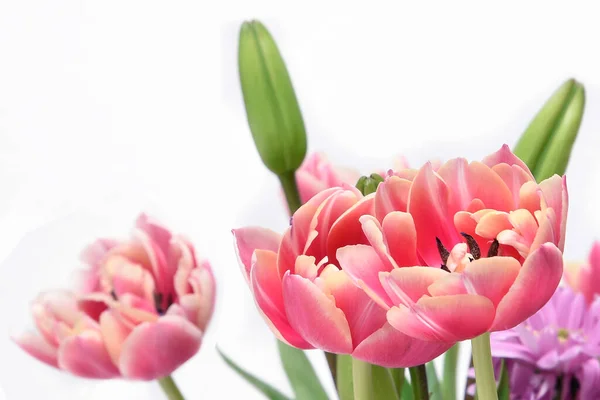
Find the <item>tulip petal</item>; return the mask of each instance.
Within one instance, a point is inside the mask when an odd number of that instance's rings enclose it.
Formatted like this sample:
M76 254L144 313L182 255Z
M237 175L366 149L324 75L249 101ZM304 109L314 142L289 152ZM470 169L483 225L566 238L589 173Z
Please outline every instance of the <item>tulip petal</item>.
M417 233L415 229L414 220L410 214L402 212L392 212L385 217L382 224L382 228L388 252L395 261L397 265L401 267L408 266L415 266L420 264L416 253L417 245Z
M282 283L277 270L277 256L275 252L264 250L257 250L254 254L255 259L252 266L251 285L255 300L258 307L269 321L275 330L275 334L283 337L285 341L295 347L304 348L312 348L291 326L287 316L285 310L282 288Z
M119 367L124 377L129 379L152 380L161 378L170 374L192 357L199 350L202 338L202 334L200 330L187 320L183 318L171 315L162 317L154 323L145 322L136 327L123 344L120 359Z
M333 224L328 234L324 234L327 241L327 256L330 263L336 264L336 250L347 245L364 244L368 244L368 241L363 231L360 221L360 217L364 215L370 215L374 213L373 211L375 195L371 194L361 199L343 213ZM319 228L321 232L327 232L323 231Z
M495 307L497 306L515 281L519 273L521 266L517 260L511 257L499 257L483 258L470 263L465 269L463 273L463 280L469 294L476 294L487 298L492 301Z
M454 227L453 219L448 210L449 190L445 183L433 170L431 164L427 162L419 171L413 182L410 192L408 209L414 220L417 236L417 243L418 253L427 265L438 267L441 263L441 258L436 245L436 238L440 239L446 246L451 247L455 244L462 241Z
M384 264L376 252L371 246L361 245L355 245L353 246L347 246L342 248L337 251L337 258L341 267L372 299L385 308L390 308L393 304L384 289L379 279L379 272L390 272L389 265Z
M249 282L252 256L256 249L271 250L269 251L277 252L281 238L279 234L269 229L257 227L247 227L243 228L231 230L233 231L236 253L247 281Z
M112 362L117 366L119 362L119 358L123 344L132 330L132 326L123 321L119 313L107 309L100 317L100 330L107 350L111 358Z
M401 178L396 176L389 176L377 188L374 207L375 215L379 221L382 221L385 216L391 212L398 211L406 212L411 184L410 180Z
M539 183L539 186L542 192L548 207L552 208L555 212L556 216L556 220L553 229L556 235L559 235L559 240L557 246L562 252L564 249L568 204L568 193L566 183L566 177L562 177L555 175Z
M31 333L26 333L12 339L13 341L26 352L40 361L53 367L58 368L58 352L57 348L51 345L38 335Z
M435 342L419 340L405 334L395 329L387 322L385 325L360 343L355 349L351 356L367 362L389 368L402 368L411 367L425 363L432 360L446 351L451 347L453 343Z
M349 326L343 311L336 307L333 298L329 297L313 283L302 277L288 273L284 276L283 283L284 290L283 294L287 316L291 325L305 340L316 348L335 353L350 354L352 350L352 339Z
M448 276L449 273L439 268L425 267L407 267L395 269L389 273L384 273L380 274L382 284L390 298L395 305L402 304L406 306L411 306L425 295L429 295L428 287L438 280Z
M119 371L113 363L106 349L101 335L99 331L91 330L85 330L77 335L66 338L61 344L58 353L58 363L59 367L77 376L88 378L103 379L113 378L119 376Z
M561 251L552 243L545 243L527 257L513 285L498 305L492 329L494 331L510 329L534 314L545 304L549 301L556 289L561 279L563 268L563 260Z
M493 321L495 312L492 302L488 299L482 296L466 294L467 295L455 295L431 297L423 297L417 302L416 306L410 309L402 305L389 309L387 316L388 322L398 330L417 339L433 341L454 342L473 338L487 331Z
M533 175L525 163L521 160L512 152L507 144L504 144L501 149L485 157L482 161L484 164L490 167L501 164L515 165L519 166L523 170L530 176L532 180L534 179Z
M386 323L386 313L384 309L378 305L360 288L354 285L352 281L346 272L332 265L328 268L325 268L317 281L318 285L324 289L325 293L331 294L335 299L335 306L341 310L344 314L351 332L354 347Z

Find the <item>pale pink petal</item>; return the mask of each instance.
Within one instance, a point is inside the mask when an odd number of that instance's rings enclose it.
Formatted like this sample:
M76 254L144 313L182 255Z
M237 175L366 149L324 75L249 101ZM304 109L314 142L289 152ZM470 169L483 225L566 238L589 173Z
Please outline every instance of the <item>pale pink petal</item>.
M507 144L504 144L500 150L485 157L482 161L485 164L490 167L500 164L516 165L523 169L531 178L533 180L533 175L530 171L526 164L515 155L512 152Z
M333 186L339 186L335 185L329 186L328 183L311 174L310 172L305 170L301 169L297 170L295 175L299 193L302 203L305 203L321 191Z
M492 170L500 176L512 193L515 206L518 206L519 202L519 190L522 185L529 181L533 181L532 176L518 165L498 164L492 167Z
M428 287L438 280L448 276L449 273L439 268L425 267L407 267L395 269L389 273L381 273L380 275L383 286L392 301L395 305L402 304L409 306L415 303L423 296L429 294Z
M332 266L325 269L317 281L327 294L331 294L335 299L335 303L336 307L342 310L348 323L352 337L353 347L357 346L362 341L386 323L386 313L384 309L378 305L361 289L353 284L349 276L344 271Z
M54 367L58 368L58 361L57 356L58 352L56 347L52 346L41 337L32 333L26 333L12 339L13 341L26 352L40 361Z
M370 297L383 307L389 307L393 305L391 301L383 288L379 279L379 272L386 272L390 271L389 266L383 263L377 253L371 246L361 245L345 246L337 251L337 257L341 268L360 286L361 286Z
M552 296L561 279L563 268L563 260L561 251L553 244L545 243L527 257L512 287L498 305L495 319L491 330L496 331L510 329L523 321L538 311Z
M120 296L126 293L130 293L135 295L148 301L153 301L153 295L155 291L155 286L154 279L149 271L136 264L125 261L117 265L115 270L110 278L112 287L116 295Z
M377 219L370 215L364 215L359 218L364 233L370 245L377 253L382 262L385 266L385 270L390 271L398 266L395 261L391 256L387 247L383 232L382 227ZM412 252L416 254L416 249Z
M113 363L106 349L101 335L99 331L90 330L86 330L76 335L69 337L62 342L58 352L58 363L59 367L77 376L88 378L101 379L107 379L119 376L119 371Z
M123 344L132 330L130 326L121 318L120 314L111 310L107 310L101 314L99 323L100 327L100 331L106 347L106 349L112 361L116 365L118 365L121 351Z
M497 306L509 290L517 277L521 266L517 260L511 257L499 257L483 258L474 261L467 266L463 273L463 280L469 294L477 294L485 297L491 300L495 307Z
M554 229L556 219L556 215L553 209L548 208L543 211L538 213L539 219L538 217L539 227L533 241L531 244L529 251L532 252L538 249L542 244L547 243L553 243L557 246L558 242L557 232L554 231Z
M452 247L457 243L462 241L453 225L453 216L449 214L448 204L449 198L449 190L445 183L433 170L431 164L427 163L419 171L412 184L409 198L408 209L414 220L416 231L418 232L417 241L418 253L427 265L438 267L441 263L441 258L436 245L436 238L440 239L445 246Z
M109 294L100 292L95 292L84 296L79 299L78 304L78 308L87 315L94 320L98 321L100 316L109 306L115 302L113 298Z
M423 297L412 310L404 306L394 307L389 310L387 316L388 322L396 329L408 335L418 339L432 341L455 342L473 338L489 330L494 317L494 306L490 300L479 295L455 295L432 297Z
M257 227L247 227L243 228L232 230L235 244L235 249L245 277L249 281L252 256L256 249L270 250L271 251L277 252L281 239L281 235L269 229Z
M158 379L170 374L196 354L200 347L202 338L202 333L198 328L186 319L175 316L164 316L154 323L143 323L134 329L122 346L119 367L124 377L129 379L152 380Z
M383 327L375 332L359 344L355 349L351 356L367 362L389 368L400 368L411 367L425 363L434 359L449 349L453 343L435 342L419 340L404 334L386 323Z
M482 216L477 223L476 234L483 238L490 239L495 239L500 232L509 229L514 228L509 219L509 214L505 212L493 211Z
M193 289L193 294L198 300L198 307L197 314L192 318L189 319L198 326L203 331L205 331L214 311L216 292L215 294L216 286L211 269L206 267L207 262L203 262L200 267L193 270L190 276L190 283Z
M396 211L406 212L411 184L410 180L401 178L396 176L389 176L378 187L376 192L374 209L375 215L379 221L382 221L385 216L391 212Z
M522 185L519 191L519 203L517 208L529 210L528 211L533 214L541 208L541 191L535 181L529 181Z
M313 283L306 279L299 276L287 273L283 280L284 293L283 294L287 316L292 327L309 343L315 347L330 352L348 354L352 352L352 339L348 323L342 310L336 307L333 298L329 297Z
M274 252L263 250L257 250L255 253L255 260L252 267L251 282L252 289L256 303L265 316L276 330L275 333L280 335L290 344L295 347L304 348L310 348L310 346L291 326L285 311L281 280L278 273L276 264L277 256Z
M509 218L510 222L519 233L523 237L526 242L533 243L538 229L538 225L533 215L528 211L523 209L519 209L511 212Z

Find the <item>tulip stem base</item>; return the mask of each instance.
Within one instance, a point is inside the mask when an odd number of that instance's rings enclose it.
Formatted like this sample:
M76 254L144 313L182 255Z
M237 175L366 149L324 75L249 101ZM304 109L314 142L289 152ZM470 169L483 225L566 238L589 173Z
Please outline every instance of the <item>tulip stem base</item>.
M475 368L476 386L476 395L479 400L498 400L496 384L492 362L490 339L489 331L471 340L473 359L473 363Z
M409 372L411 380L411 384L413 393L413 398L416 400L429 400L429 393L427 377L425 364L424 364L409 368Z
M291 171L280 175L278 175L279 180L284 192L288 206L290 215L293 215L296 210L301 206L301 200L299 194L295 177L295 171Z
M353 386L354 390L354 400L375 400L373 385L372 367L369 363L353 358L352 361Z
M157 380L158 381L168 400L185 400L182 394L174 381L170 375Z

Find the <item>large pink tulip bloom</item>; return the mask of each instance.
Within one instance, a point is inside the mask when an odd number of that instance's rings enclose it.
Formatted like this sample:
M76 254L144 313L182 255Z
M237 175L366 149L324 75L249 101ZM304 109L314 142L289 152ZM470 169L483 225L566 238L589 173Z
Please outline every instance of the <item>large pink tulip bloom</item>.
M321 192L312 198L293 215L290 226L282 236L268 229L251 227L234 230L235 243L242 268L258 307L270 328L279 339L297 348L306 349L316 348L335 353L346 354L376 364L388 367L405 367L421 364L434 358L449 348L451 343L432 343L408 336L390 326L386 321L386 312L353 283L345 271L340 269L335 258L335 251L346 244L367 243L359 222L360 215L372 213L374 195L364 197L355 189L332 188ZM339 219L343 214L350 218Z
M588 304L592 303L597 295L600 295L600 281L598 278L600 275L600 241L593 242L593 244L589 254L587 263L566 263L565 268L565 279L570 286L574 289L574 291L582 293Z
M99 240L84 251L82 258L91 267L82 273L83 293L53 292L41 295L33 304L33 315L40 335L27 334L15 339L24 350L41 361L81 377L105 379L117 377L140 380L152 380L167 376L193 356L199 349L203 333L212 315L215 295L215 284L209 263L197 257L191 244L182 237L173 235L163 227L153 222L144 214L138 218L132 240L127 241Z
M551 297L560 281L563 269L562 252L564 245L568 199L565 179L556 175L538 184L525 164L505 146L480 162L468 162L461 158L447 161L435 173L429 162L417 171L398 171L379 186L375 196L375 216L361 216L360 221L370 244L350 246L338 250L336 256L341 266L366 293L387 311L387 320L394 328L407 335L424 340L449 342L469 339L486 332L512 328L538 311ZM339 223L344 223L345 215Z

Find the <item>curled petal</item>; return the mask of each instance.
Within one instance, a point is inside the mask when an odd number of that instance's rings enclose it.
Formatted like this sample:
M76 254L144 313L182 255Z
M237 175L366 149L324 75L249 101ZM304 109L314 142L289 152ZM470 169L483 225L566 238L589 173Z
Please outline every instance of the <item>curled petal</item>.
M313 283L302 277L288 273L284 277L283 283L286 312L291 325L306 341L315 347L330 352L348 354L352 353L352 339L349 326L343 311L336 307L334 299L328 296Z
M170 374L193 356L199 350L202 338L202 334L199 329L186 319L175 316L168 315L162 317L154 323L145 322L136 327L123 344L119 364L120 370L125 378L144 380L153 380L161 378Z
M110 358L115 365L118 365L122 346L125 341L132 330L132 326L128 324L121 318L120 314L111 310L106 310L100 317L100 331Z
M398 211L406 212L409 197L409 193L411 185L411 180L401 178L397 176L391 176L386 178L384 182L379 185L376 192L374 210L375 208L375 215L379 221L382 221L385 216L391 212Z
M410 214L402 212L394 212L387 215L383 220L382 227L389 255L393 258L398 266L414 266L420 264L416 253L417 245L417 233L415 229L413 217Z
M425 363L437 357L449 349L453 343L435 342L420 340L407 335L395 329L388 322L384 326L372 334L358 345L352 354L352 356L367 362L389 368L400 368L411 367Z
M414 307L409 308L401 305L390 309L387 315L388 322L396 329L408 335L418 339L431 341L454 342L473 338L489 330L494 318L494 306L490 300L482 296L467 294L463 295L453 295L421 298Z
M249 282L252 256L256 249L271 250L269 251L277 252L282 237L277 233L269 229L257 227L246 227L232 230L234 237L236 253L243 268L244 275Z
M539 186L542 192L547 205L555 211L556 215L556 219L553 228L555 234L559 236L557 246L562 252L564 249L568 204L568 194L566 182L566 177L562 177L555 175L539 183Z
M509 145L504 144L501 149L496 152L489 155L482 160L484 164L490 167L493 167L500 164L517 165L530 176L531 180L534 180L533 174L530 171L526 164L515 155L510 149Z
M327 256L330 263L336 263L336 250L347 245L364 244L368 244L368 241L363 231L360 221L360 217L364 215L371 215L375 212L373 211L375 195L371 194L358 201L338 218L331 227L328 234L323 234L327 239Z
M495 319L491 330L496 331L510 329L534 314L549 300L559 284L563 269L563 260L561 251L552 243L545 243L527 257L513 285L498 305Z
M31 333L26 333L13 339L13 341L26 352L40 361L56 368L58 368L58 353L57 348L51 345L38 335Z
M382 284L394 304L402 304L410 307L425 295L429 294L428 287L438 280L446 277L448 273L439 268L423 267L407 267L395 269L389 273L384 273L380 274Z

